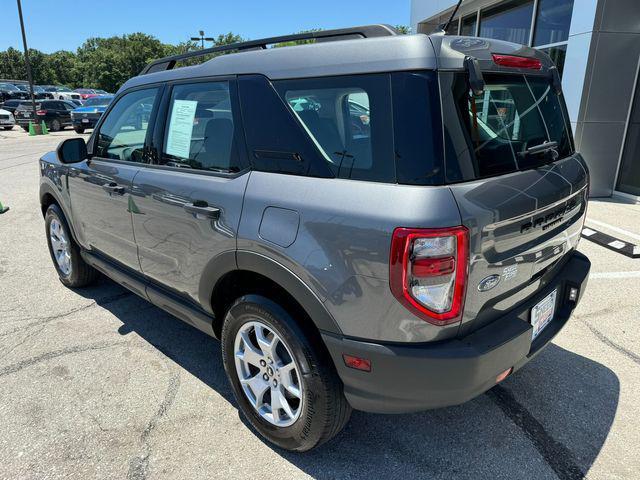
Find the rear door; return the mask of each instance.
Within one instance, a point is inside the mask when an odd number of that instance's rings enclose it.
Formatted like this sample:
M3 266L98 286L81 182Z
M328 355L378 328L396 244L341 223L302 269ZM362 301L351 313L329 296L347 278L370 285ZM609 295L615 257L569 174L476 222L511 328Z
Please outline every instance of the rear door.
M133 179L146 159L145 144L154 106L158 102L161 90L158 86L130 91L119 98L92 138L92 157L86 161L71 165L69 176L69 189L74 224L80 231L84 246L104 255L133 270L140 270L131 217L131 212L134 201Z
M445 134L447 178L460 210L463 223L470 231L470 271L462 333L474 330L490 322L535 292L549 280L567 253L577 246L585 214L588 189L588 175L584 160L575 153L562 95L556 93L548 76L515 74L485 74L485 89L481 95L471 95L463 74L443 73L441 77Z
M234 252L244 193L249 175L240 128L235 81L231 78L187 83L175 83L167 91L154 136L154 148L157 152L153 165L141 170L133 182L136 193L133 223L142 270L151 280L192 301L198 302L199 284L209 264L226 252Z

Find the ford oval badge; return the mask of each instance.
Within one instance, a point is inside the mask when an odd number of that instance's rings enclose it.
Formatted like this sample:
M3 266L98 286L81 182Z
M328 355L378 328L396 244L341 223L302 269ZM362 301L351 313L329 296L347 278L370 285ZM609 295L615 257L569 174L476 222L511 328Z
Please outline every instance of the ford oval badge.
M500 281L500 275L495 274L486 277L479 282L478 287L478 291L484 292L490 290L496 286Z

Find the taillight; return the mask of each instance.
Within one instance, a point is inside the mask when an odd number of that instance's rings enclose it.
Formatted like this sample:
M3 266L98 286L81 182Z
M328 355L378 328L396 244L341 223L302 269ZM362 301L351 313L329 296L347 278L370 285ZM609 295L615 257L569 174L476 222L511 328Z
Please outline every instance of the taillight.
M446 325L460 321L463 309L467 281L468 261L468 230L462 226L449 228L429 229L396 228L393 233L390 256L390 288L395 297L412 312L429 323L437 325Z
M541 70L542 64L540 60L536 58L518 56L510 55L496 54L492 54L492 57L495 64L507 67Z
M47 114L47 110L37 110L36 112L36 116L37 115L43 116Z

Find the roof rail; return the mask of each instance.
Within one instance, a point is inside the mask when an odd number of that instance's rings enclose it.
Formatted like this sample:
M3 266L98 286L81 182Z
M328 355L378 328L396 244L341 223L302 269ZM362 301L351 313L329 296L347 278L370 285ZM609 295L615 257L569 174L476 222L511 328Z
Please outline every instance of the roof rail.
M266 49L268 45L294 41L315 39L319 41L330 41L363 38L379 37L397 35L398 31L390 25L377 24L364 26L339 29L308 32L233 43L161 58L151 62L141 71L140 75L174 69L177 62L189 58L198 57L220 52L238 50Z

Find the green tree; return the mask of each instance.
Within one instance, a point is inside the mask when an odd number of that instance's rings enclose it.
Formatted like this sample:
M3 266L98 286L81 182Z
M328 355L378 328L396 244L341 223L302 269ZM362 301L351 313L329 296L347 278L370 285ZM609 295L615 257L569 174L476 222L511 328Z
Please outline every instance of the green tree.
M401 34L411 34L411 27L404 25L395 25L395 29Z
M10 47L5 51L0 52L0 78L9 79L26 79L26 70L24 60L24 56L22 52L16 49Z
M128 79L139 74L144 67L151 61L162 57L199 50L198 44L194 42L183 42L176 45L164 44L154 37L143 33L133 33L127 35L104 38L89 38L78 48L76 53L65 51L58 51L50 54L46 54L34 49L29 50L34 82L38 84L61 84L74 88L80 87L99 88L114 92ZM0 51L0 78L26 80L26 70L23 52L10 47L5 51ZM239 35L229 32L217 36L213 45L217 46L243 41ZM186 60L180 66L197 64L225 52Z

